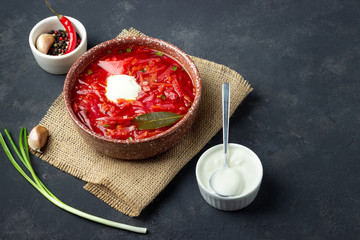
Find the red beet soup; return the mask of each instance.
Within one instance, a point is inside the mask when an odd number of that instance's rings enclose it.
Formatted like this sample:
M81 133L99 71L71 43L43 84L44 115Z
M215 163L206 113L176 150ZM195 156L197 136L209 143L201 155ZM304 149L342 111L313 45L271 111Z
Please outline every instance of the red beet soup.
M191 106L195 95L195 89L188 73L176 60L164 53L141 46L123 49L117 49L109 51L107 55L89 65L80 75L75 84L74 92L72 96L72 107L75 113L82 122L91 130L101 135L111 139L132 140L144 139L158 134L173 126L171 125L154 129L139 129L135 123L134 118L144 114L156 112L168 112L175 113L182 116L186 114ZM129 94L134 96L129 98Z

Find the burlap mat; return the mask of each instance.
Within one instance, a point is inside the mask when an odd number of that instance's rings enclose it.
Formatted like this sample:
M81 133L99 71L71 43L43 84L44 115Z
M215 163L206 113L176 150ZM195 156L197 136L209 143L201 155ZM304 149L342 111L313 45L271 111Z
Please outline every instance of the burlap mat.
M66 111L63 101L62 94L57 98L39 124L49 129L50 137L45 152L38 156L45 161L58 168L74 176L87 182L84 188L117 210L129 216L138 216L141 212L165 187L182 168L189 161L193 158L222 127L221 87L223 82L229 82L231 86L231 114L242 101L252 90L249 84L241 75L225 66L195 57L191 57L200 71L202 83L202 97L198 117L192 129L178 145L162 155L145 160L135 161L127 161L110 158L101 154L86 144L77 133ZM132 28L119 33L118 37L137 35L144 35Z

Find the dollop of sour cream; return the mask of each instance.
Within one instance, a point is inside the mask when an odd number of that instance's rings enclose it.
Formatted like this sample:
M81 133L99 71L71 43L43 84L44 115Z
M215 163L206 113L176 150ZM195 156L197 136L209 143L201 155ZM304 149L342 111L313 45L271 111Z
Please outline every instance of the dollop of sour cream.
M141 90L141 86L137 84L136 79L132 76L122 74L120 75L112 75L107 78L106 95L106 96L108 100L116 103L118 99L135 100Z

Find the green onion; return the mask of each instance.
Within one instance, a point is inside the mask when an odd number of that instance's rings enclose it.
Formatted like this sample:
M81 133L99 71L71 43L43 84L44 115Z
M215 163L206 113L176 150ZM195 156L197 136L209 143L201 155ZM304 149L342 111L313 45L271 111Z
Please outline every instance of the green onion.
M164 100L166 99L166 96L165 95L161 95L161 99Z
M146 68L144 68L139 71L144 72L146 71Z
M163 53L156 51L155 54L159 56L163 56Z
M118 50L119 55L120 54L124 52L122 50Z
M131 48L127 48L126 50L127 52L131 52Z
M177 69L177 66L173 66L172 69L174 71L178 70Z
M19 150L13 141L7 129L4 130L9 141L13 149L20 160L30 174L30 177L16 161L6 143L0 131L0 142L6 154L13 165L22 176L36 189L45 197L51 202L60 208L76 215L95 222L109 226L138 233L148 233L146 228L137 227L108 220L83 212L68 205L59 200L48 188L44 185L36 174L31 164L29 150L27 143L27 133L26 128L22 128L20 132L19 145Z
M90 68L87 72L88 75L91 75L93 72Z
M109 50L108 49L107 54L110 54L111 52L111 50Z
M107 128L111 125L108 124L104 124L103 127Z

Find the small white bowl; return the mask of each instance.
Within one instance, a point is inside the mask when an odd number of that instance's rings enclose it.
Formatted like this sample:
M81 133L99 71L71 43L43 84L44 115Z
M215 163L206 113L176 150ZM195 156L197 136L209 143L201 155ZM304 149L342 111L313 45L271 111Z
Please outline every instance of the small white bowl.
M59 20L56 16L52 16L42 20L34 26L29 35L29 44L32 52L37 62L42 69L52 74L66 74L75 61L87 50L87 33L85 27L79 21L74 18L65 16L70 20L74 26L75 30L79 35L81 39L81 43L76 49L69 53L64 55L58 56L53 56L42 53L36 49L35 44L36 40L38 36L44 33L50 32L51 30L55 30L64 29L63 25L61 24Z
M196 166L196 178L200 192L206 202L215 208L226 211L235 211L244 208L253 202L256 197L260 187L263 175L263 168L260 160L256 154L253 151L246 147L238 144L230 143L228 151L229 157L229 165L241 174L244 181L244 185L238 195L230 197L223 197L216 194L209 186L209 179L211 174L216 170L222 167L223 163L223 144L217 145L209 149L202 154L199 159Z

